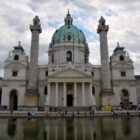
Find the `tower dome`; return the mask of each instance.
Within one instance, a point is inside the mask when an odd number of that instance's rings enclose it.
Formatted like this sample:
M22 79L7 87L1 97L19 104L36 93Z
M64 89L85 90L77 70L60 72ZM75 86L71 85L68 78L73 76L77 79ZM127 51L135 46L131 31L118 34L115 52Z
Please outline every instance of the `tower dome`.
M83 30L78 29L74 24L73 26L73 20L69 12L69 10L64 21L65 24L59 28L59 29L54 32L51 43L50 43L48 52L49 62L51 64L56 64L73 63L71 64L78 63L88 63L89 54L89 50L88 45L86 41L86 39L82 31Z
M83 30L78 29L74 24L73 26L73 20L68 10L68 14L67 14L65 19L64 22L65 20L65 25L62 26L58 29L57 29L53 35L52 40L51 46L52 48L55 44L62 43L69 43L67 42L75 43L79 43L84 45L86 43L86 39L82 31Z

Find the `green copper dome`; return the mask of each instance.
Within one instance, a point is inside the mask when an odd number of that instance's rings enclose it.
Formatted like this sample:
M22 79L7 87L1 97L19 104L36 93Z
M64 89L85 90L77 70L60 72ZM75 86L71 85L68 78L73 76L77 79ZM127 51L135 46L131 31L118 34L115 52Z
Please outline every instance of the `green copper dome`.
M57 30L55 32L53 35L52 40L52 45L59 43L69 42L74 43L79 43L84 44L86 43L86 39L82 31L72 24L73 18L72 20L70 13L69 15L69 10L68 13L65 19L65 25L61 27Z

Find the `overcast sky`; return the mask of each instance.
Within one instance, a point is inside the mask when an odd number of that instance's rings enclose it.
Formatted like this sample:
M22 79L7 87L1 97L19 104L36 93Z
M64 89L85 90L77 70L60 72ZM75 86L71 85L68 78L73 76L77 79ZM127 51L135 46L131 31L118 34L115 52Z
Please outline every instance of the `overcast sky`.
M128 51L130 55L134 62L135 70L135 74L140 74L140 0L0 0L0 58L0 76L3 76L4 61L13 47L17 45L19 40L20 41L25 50L26 54L29 55L30 51L31 37L31 33L29 29L29 24L32 24L32 19L37 15L39 16L43 30L40 36L39 64L42 65L47 64L48 60L47 53L48 49L48 45L51 41L52 36L56 29L57 29L64 24L64 19L67 13L68 9L70 9L71 16L73 17L73 22L76 26L82 30L86 37L87 41L89 45L90 53L90 62L95 65L99 65L100 63L99 35L96 33L98 22L101 15L106 19L106 23L108 24L110 28L108 34L108 38L109 54L111 55L118 42L120 43L120 46L124 46L126 51Z

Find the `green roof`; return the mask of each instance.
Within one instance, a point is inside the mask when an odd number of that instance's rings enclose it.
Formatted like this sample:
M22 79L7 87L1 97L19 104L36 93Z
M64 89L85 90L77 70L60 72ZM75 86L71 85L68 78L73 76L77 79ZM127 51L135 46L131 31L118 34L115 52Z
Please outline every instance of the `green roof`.
M24 53L24 50L22 46L21 45L20 40L18 46L14 46L14 49L17 50L22 50Z
M52 38L52 42L54 39L55 42L60 43L66 41L80 43L81 42L85 42L86 40L84 35L82 31L77 28L76 26L72 25L65 25L61 27L59 28L61 29L56 30ZM70 35L72 39L71 40L67 40L67 36Z
M85 44L86 40L86 39L82 31L83 30L78 29L74 24L73 26L73 19L72 19L70 14L68 10L68 14L66 16L65 21L65 25L61 26L58 30L57 29L53 35L52 40L52 44L67 42L80 43L81 43Z
M117 50L122 51L124 50L124 47L120 47L118 42L117 45L117 46L114 50L114 52L119 51Z

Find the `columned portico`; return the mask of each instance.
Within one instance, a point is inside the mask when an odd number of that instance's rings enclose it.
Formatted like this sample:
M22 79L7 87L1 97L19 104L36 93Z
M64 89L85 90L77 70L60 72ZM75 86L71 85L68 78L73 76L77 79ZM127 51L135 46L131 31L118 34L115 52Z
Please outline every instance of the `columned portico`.
M90 80L78 79L72 81L71 79L68 81L60 79L52 79L48 81L48 86L47 86L48 91L47 98L47 104L45 105L49 105L51 107L87 107L92 105L92 81L89 79Z

